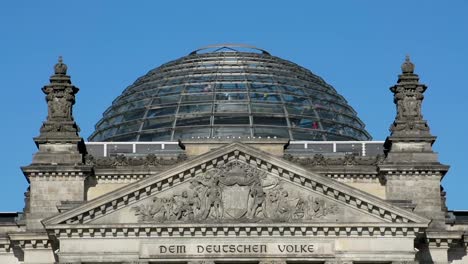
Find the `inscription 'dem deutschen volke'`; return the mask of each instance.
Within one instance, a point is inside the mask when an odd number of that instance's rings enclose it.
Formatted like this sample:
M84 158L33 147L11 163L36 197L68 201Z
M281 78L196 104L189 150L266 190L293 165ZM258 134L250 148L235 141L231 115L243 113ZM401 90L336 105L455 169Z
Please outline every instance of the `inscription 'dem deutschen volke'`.
M311 254L316 252L316 245L312 244L273 244L275 245L267 244L206 244L204 245L194 245L190 246L184 245L159 245L158 248L159 254L199 254L258 254L279 253L286 254Z

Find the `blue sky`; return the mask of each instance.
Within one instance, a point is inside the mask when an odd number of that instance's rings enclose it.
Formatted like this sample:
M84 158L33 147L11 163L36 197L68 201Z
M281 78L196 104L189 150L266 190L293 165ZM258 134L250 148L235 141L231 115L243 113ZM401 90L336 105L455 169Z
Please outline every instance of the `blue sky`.
M140 76L163 63L180 57L201 46L219 43L245 43L264 48L274 55L293 61L319 75L336 88L356 110L375 140L384 140L395 114L392 96L388 88L396 82L404 56L410 54L423 83L429 85L423 106L424 117L428 120L432 133L438 137L434 149L440 153L440 160L452 168L442 183L448 194L449 209L468 209L466 194L468 183L467 137L468 55L468 1L249 1L227 1L3 1L0 6L0 111L4 113L0 133L2 148L0 152L1 177L0 194L0 211L21 211L23 206L23 193L28 186L19 166L28 165L36 149L33 140L47 114L45 100L40 88L46 84L59 55L63 56L74 84L80 88L75 109L75 118L82 129L81 135L86 138L92 133L94 125L115 97Z

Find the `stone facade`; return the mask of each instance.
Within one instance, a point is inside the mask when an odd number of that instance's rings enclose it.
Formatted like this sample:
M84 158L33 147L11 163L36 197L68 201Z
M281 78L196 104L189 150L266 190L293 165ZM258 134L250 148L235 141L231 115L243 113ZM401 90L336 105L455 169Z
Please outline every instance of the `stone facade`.
M0 226L0 263L146 263L360 263L467 263L468 225L457 212L449 212L445 206L445 195L439 183L449 167L440 163L432 148L435 138L430 133L428 123L422 119L421 106L426 85L420 84L412 63L406 59L397 85L391 88L397 109L397 114L382 155L367 155L294 152L290 147L293 143L280 139L204 139L180 142L176 151L141 155L94 156L79 136L79 129L73 120L72 109L78 89L71 84L66 65L60 59L50 83L43 90L47 97L49 114L36 141L39 149L31 164L22 168L30 184L25 200L24 219L14 218Z

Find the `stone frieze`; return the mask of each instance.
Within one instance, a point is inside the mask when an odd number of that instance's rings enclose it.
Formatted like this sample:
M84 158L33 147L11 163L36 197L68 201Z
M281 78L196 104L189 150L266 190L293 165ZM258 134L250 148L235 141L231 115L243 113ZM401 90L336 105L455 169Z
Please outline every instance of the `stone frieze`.
M310 221L338 213L338 207L334 204L330 204L320 197L311 194L303 195L292 192L283 186L279 179L239 161L220 165L213 169L197 176L190 182L189 187L177 193L167 196L155 197L148 203L133 207L139 222L205 221L233 221L237 220L250 221L277 221L281 222L298 221Z

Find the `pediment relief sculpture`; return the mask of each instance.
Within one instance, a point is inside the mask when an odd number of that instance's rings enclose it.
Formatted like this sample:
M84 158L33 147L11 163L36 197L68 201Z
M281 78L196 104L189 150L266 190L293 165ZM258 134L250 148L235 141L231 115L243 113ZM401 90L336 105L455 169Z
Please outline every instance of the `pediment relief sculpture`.
M191 181L188 187L174 194L155 197L148 203L133 207L139 222L163 222L186 221L233 221L237 220L250 221L277 221L281 222L292 221L309 221L324 218L328 215L338 214L339 210L337 205L326 201L325 199L312 194L303 194L299 192L291 191L289 186L276 177L237 160L229 163L220 165L211 170L197 176Z

